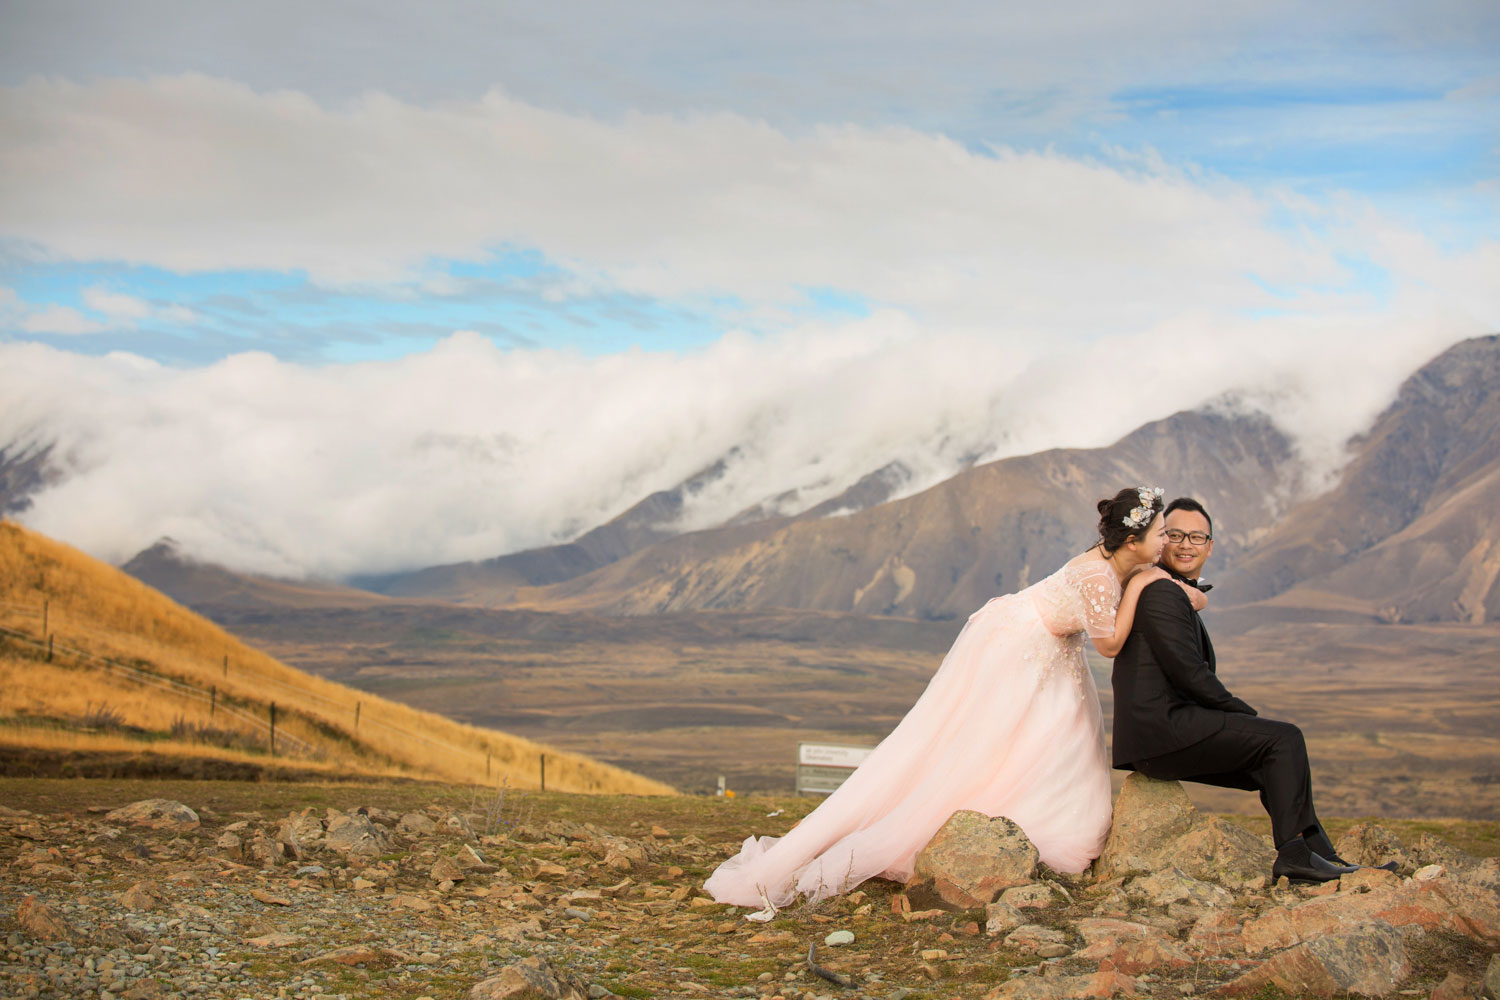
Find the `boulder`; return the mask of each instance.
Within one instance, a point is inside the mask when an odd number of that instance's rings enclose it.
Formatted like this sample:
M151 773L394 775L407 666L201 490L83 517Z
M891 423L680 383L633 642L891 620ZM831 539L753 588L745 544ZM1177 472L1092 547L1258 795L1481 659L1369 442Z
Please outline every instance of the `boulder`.
M1352 864L1375 866L1391 861L1396 861L1401 872L1408 875L1418 866L1397 837L1388 830L1375 823L1359 823L1348 830L1335 844L1337 855Z
M1039 882L1007 889L1001 893L1000 899L1019 910L1034 909L1045 909L1060 901L1062 897L1049 883Z
M1256 993L1266 986L1273 986L1293 996L1334 997L1351 993L1366 996L1385 996L1395 991L1413 972L1402 933L1387 923L1375 921L1353 926L1345 932L1323 936L1288 949L1274 956L1263 964L1220 988L1217 993L1230 996Z
M134 911L151 911L163 905L168 901L166 894L158 883L151 881L142 881L133 885L120 894L119 901L124 908Z
M1465 880L1478 886L1496 890L1500 890L1500 858L1494 857L1489 857L1481 860L1473 870L1464 873Z
M33 895L28 894L21 901L16 910L16 921L28 937L37 942L52 942L69 940L74 937L74 930L55 909Z
M445 856L440 856L430 870L429 877L432 881L437 882L449 881L454 882L463 880L465 876L464 872L455 861Z
M1133 979L1106 963L1090 975L1063 975L1048 968L1042 976L1023 976L1014 978L982 995L984 1000L1100 1000L1120 996L1133 998L1146 995L1139 992Z
M1246 951L1251 955L1292 946L1325 936L1351 933L1352 928L1373 921L1401 928L1412 927L1456 933L1491 947L1500 946L1500 894L1444 876L1424 882L1409 880L1395 887L1374 889L1364 893L1338 893L1271 909L1245 924L1242 933Z
M1481 995L1487 1000L1500 1000L1500 953L1491 957L1481 984Z
M485 979L470 989L469 1000L588 1000L587 988L574 978L554 968L540 957L529 957L506 967L498 975Z
M1125 920L1089 918L1079 921L1077 928L1087 946L1074 956L1096 962L1110 961L1116 969L1128 974L1135 974L1158 968L1176 968L1191 965L1193 960L1182 947L1157 928Z
M1409 852L1414 864L1420 867L1439 863L1450 872L1462 875L1467 875L1477 870L1481 864L1481 859L1472 855L1432 834L1423 832L1410 847Z
M419 836L430 834L436 831L438 825L424 813L414 811L406 813L401 817L396 826L397 831L404 834Z
M1268 840L1217 817L1203 817L1194 807L1178 781L1157 781L1138 772L1128 776L1114 806L1111 830L1100 858L1095 863L1096 880L1102 882L1130 874L1156 872L1175 867L1195 878L1237 887L1268 875L1276 855Z
M1400 876L1389 870L1377 868L1361 868L1354 872L1343 876L1338 880L1339 892L1354 892L1399 886L1401 882Z
M1187 938L1187 947L1195 953L1208 954L1239 952L1243 950L1242 931L1239 918L1234 912L1226 910L1211 910L1196 921Z
M1038 852L1017 824L1005 817L991 818L977 812L965 810L954 813L916 858L912 884L929 888L948 905L961 909L983 906L994 901L1003 890L1033 882L1039 861Z
M1072 951L1067 933L1057 929L1035 924L1021 924L1002 939L1004 944L1020 951L1046 957L1059 957Z
M242 848L241 854L244 861L257 864L264 869L273 869L281 862L281 847L262 830L256 830Z
M286 849L285 853L294 858L301 859L310 851L322 846L325 834L323 825L313 809L309 808L299 812L292 812L280 822L276 839Z
M470 845L465 844L459 849L454 859L458 866L465 871L479 873L492 873L499 870L497 866L489 863Z
M1018 909L1001 900L986 905L985 932L988 936L994 937L1006 934L1025 923L1025 918Z
M1473 1000L1477 991L1473 984L1457 972L1450 972L1432 992L1427 1000Z
M1127 894L1139 897L1154 905L1165 906L1176 903L1208 908L1227 908L1233 904L1233 896L1221 886L1195 878L1180 869L1174 867L1132 879L1126 886Z
M141 825L161 829L192 830L200 825L198 814L186 805L173 800L154 798L135 802L108 812L105 817L106 821Z
M342 854L372 857L388 852L389 846L385 833L371 822L368 817L360 813L343 814L339 813L330 820L324 839L325 848Z

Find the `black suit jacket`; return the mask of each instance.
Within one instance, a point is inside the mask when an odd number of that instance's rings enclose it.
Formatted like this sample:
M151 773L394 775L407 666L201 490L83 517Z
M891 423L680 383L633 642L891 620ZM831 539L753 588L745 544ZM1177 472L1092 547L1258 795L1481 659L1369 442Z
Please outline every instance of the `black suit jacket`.
M1133 769L1134 763L1188 747L1220 731L1227 713L1256 714L1253 708L1231 694L1217 678L1214 651L1206 629L1184 593L1173 580L1161 580L1148 585L1139 597L1132 630L1113 663L1113 763L1116 768Z

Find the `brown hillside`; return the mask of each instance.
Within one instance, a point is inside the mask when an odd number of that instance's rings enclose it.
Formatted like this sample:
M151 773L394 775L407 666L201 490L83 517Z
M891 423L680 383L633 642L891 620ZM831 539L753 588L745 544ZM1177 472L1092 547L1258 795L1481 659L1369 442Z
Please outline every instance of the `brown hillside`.
M276 703L277 755L326 769L536 787L540 776L540 756L546 753L548 786L563 790L649 794L671 792L668 787L576 754L561 753L504 733L465 725L303 673L260 652L130 576L69 547L0 520L0 707L0 744L117 749L122 739L137 741L142 748L245 758L268 753L271 704Z

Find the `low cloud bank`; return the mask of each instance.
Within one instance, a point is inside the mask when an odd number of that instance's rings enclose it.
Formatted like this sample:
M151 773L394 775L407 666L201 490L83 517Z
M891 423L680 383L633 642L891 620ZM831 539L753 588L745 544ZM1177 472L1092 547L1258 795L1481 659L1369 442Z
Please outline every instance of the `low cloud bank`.
M333 578L479 558L569 539L734 452L727 474L694 498L683 527L714 525L755 504L778 498L787 511L806 509L894 459L914 470L909 492L934 484L967 464L1057 446L1104 446L1151 419L1196 406L1232 404L1267 412L1296 437L1311 468L1326 473L1338 467L1345 439L1367 426L1410 372L1457 339L1481 332L1445 322L1215 321L1188 320L1067 350L968 333L929 334L900 314L878 314L855 322L761 338L730 334L704 350L684 355L635 352L596 358L546 351L501 350L474 334L458 332L429 352L392 361L310 368L248 353L199 369L175 369L123 354L91 357L32 344L0 344L0 448L51 446L61 480L38 495L22 521L111 561L120 561L167 535L197 558L264 574Z

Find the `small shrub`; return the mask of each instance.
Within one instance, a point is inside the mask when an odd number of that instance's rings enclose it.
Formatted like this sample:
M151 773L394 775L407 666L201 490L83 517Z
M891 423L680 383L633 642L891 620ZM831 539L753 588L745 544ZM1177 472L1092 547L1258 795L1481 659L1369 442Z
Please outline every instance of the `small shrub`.
M101 730L120 729L124 728L125 722L124 716L107 702L101 701L97 705L91 701L86 704L86 711L79 720L79 724L85 728Z

